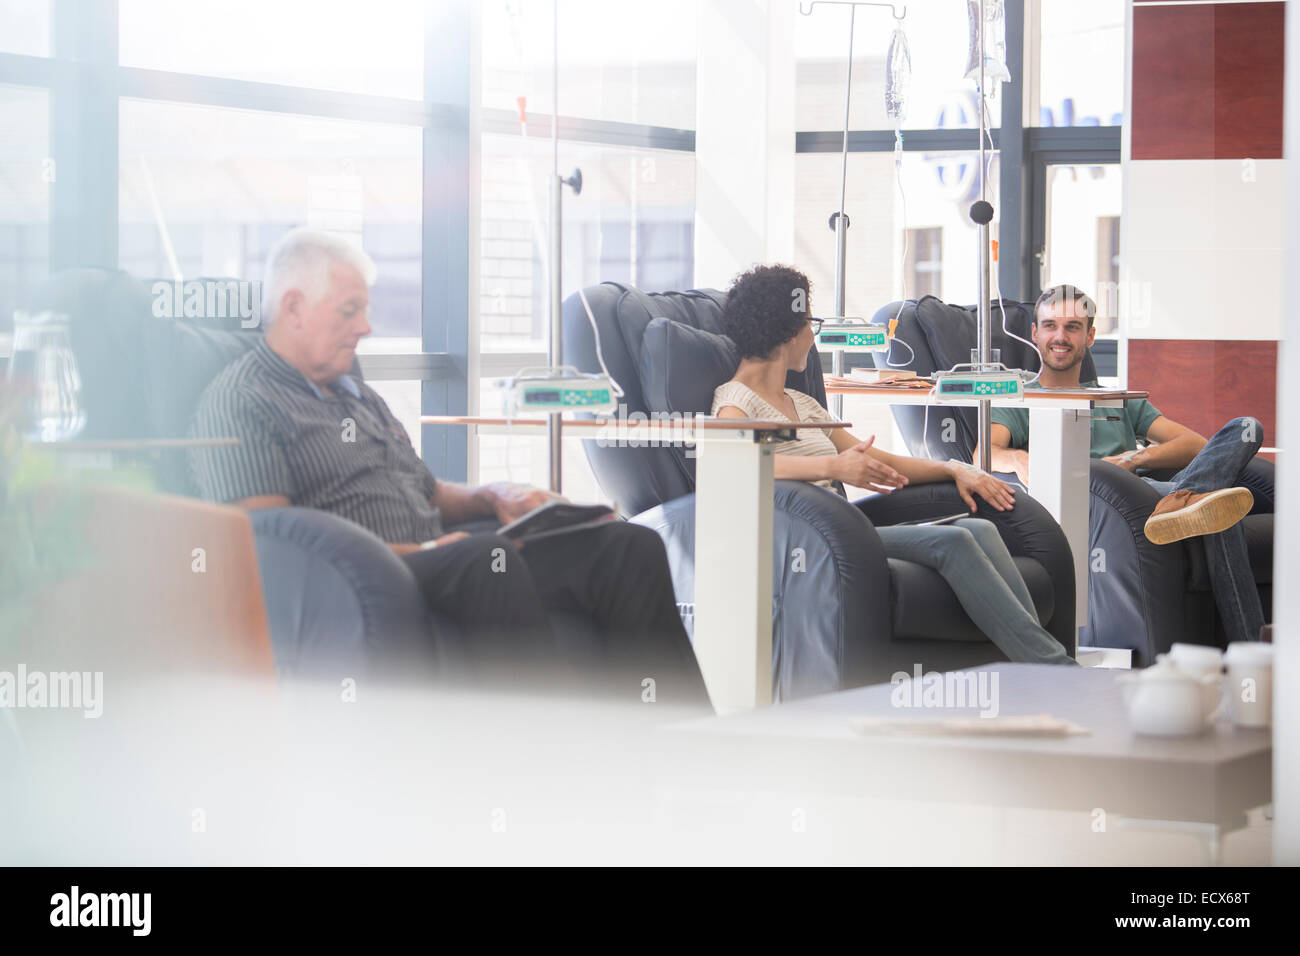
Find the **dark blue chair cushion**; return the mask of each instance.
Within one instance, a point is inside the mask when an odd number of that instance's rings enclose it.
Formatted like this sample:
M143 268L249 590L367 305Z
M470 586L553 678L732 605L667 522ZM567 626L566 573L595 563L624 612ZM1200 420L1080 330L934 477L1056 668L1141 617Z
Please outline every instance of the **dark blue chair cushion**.
M650 412L707 413L711 411L714 390L733 376L739 364L739 354L733 342L725 336L658 316L646 326L639 361L639 370L642 388Z
M168 319L157 319L149 323L142 342L144 354L141 356L154 400L150 404L151 433L159 437L182 437L186 435L201 397L208 384L229 364L255 346L261 338L260 331L233 331Z

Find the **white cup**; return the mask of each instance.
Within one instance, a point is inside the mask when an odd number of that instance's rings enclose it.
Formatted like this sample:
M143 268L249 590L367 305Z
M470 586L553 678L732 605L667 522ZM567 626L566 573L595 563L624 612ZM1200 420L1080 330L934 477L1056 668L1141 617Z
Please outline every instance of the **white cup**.
M1234 642L1229 645L1225 658L1228 669L1226 689L1235 724L1250 727L1271 727L1273 676L1273 644L1257 642Z
M1181 670L1199 679L1208 675L1214 678L1219 687L1219 703L1209 719L1214 720L1223 712L1222 679L1224 668L1223 652L1215 647L1184 643L1173 643L1171 647L1168 656Z
M1209 674L1222 675L1224 666L1223 652L1217 648L1201 645L1182 643L1173 643L1167 656L1177 664L1179 669L1194 676L1199 677Z

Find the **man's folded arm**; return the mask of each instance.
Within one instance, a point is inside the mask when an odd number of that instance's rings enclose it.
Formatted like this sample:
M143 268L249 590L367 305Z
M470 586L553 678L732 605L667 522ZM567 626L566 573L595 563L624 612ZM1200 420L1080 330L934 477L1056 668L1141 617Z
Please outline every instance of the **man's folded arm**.
M1160 415L1148 427L1144 437L1155 443L1140 451L1131 461L1132 466L1150 469L1180 469L1186 467L1207 443L1205 438L1191 429Z

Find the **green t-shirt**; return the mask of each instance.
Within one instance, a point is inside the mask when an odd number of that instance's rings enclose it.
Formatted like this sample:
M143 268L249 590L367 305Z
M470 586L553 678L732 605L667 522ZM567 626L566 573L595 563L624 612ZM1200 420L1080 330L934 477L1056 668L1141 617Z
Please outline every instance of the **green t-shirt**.
M1093 408L1092 413L1090 458L1098 459L1137 449L1137 437L1146 438L1148 428L1162 413L1146 399L1131 399L1126 401L1123 408ZM1007 428L1010 433L1010 448L1027 449L1029 442L1029 411L1026 407L994 406L991 410L991 421ZM1099 388L1097 381L1080 383L1083 388ZM1117 416L1118 420L1105 420L1110 416Z

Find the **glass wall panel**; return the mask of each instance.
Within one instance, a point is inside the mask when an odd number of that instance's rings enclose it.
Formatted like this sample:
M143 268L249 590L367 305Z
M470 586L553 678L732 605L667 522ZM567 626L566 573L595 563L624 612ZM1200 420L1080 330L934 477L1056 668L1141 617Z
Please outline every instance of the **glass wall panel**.
M371 294L370 320L375 334L363 343L363 351L420 352L421 282L421 130L416 128L141 100L123 99L120 108L119 260L122 268L141 278L190 278L213 276L260 280L267 252L284 231L304 224L338 233L360 243L378 264L378 277Z

